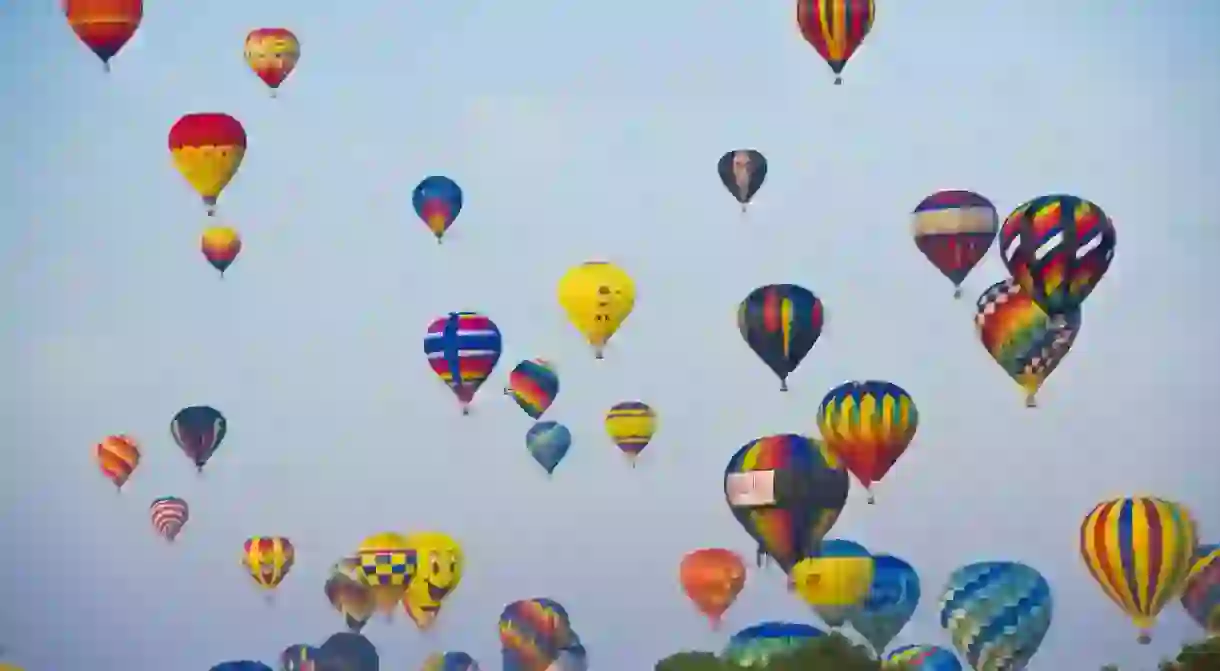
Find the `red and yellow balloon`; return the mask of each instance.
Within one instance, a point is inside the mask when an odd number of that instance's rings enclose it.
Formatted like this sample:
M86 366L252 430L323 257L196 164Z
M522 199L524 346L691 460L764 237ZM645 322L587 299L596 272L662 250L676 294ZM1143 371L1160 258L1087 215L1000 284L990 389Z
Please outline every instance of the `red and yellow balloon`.
M293 32L284 28L259 28L250 32L245 40L244 57L251 70L271 89L271 96L275 98L277 90L294 70L300 57L300 42Z
M207 228L201 236L201 251L206 259L223 277L225 272L236 259L242 248L242 241L239 234L234 228L220 226Z
M217 198L235 175L241 164L247 149L247 136L241 123L230 115L219 113L192 113L181 117L170 130L168 142L175 166L187 181L199 194L210 216L214 216Z
M139 27L143 16L143 0L63 0L63 9L70 26L80 40L101 60L106 71L110 69L109 62L130 40Z

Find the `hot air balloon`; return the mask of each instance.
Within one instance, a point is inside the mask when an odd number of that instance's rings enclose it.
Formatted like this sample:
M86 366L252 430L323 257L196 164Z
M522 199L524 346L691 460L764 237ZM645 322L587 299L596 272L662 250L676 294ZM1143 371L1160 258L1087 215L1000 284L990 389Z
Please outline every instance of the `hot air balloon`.
M561 605L550 599L537 598L526 600L515 601L507 605L500 616L499 629L504 671L547 671L558 658L561 650L570 644L573 634L568 613Z
M605 419L605 427L611 439L628 458L633 468L638 455L647 447L657 428L657 417L655 411L645 403L638 401L628 401L615 404L607 413Z
M823 553L819 556L798 561L791 571L791 583L796 593L810 606L823 606L850 608L859 603L866 595L872 582L874 569L872 556L828 556Z
M222 278L225 272L238 256L242 248L242 241L237 231L233 228L220 226L206 229L201 238L201 250L206 259L220 274Z
M1080 551L1086 566L1105 594L1129 616L1140 631L1139 642L1144 645L1151 641L1151 630L1160 611L1169 601L1178 598L1186 581L1197 546L1195 522L1187 509L1177 503L1154 497L1116 498L1101 502L1084 518L1080 531Z
M463 193L458 184L448 177L440 176L428 176L415 187L412 196L412 203L416 213L424 222L440 244L444 235L458 217L463 205Z
M851 381L832 389L824 398L818 410L818 425L824 441L868 491L868 503L873 504L872 484L882 479L911 443L918 426L918 414L914 402L906 391L893 383L881 381Z
M603 359L605 346L633 310L636 292L634 282L626 272L614 264L602 261L590 261L569 269L561 279L558 286L558 300L571 322L582 334L593 348L597 359Z
M970 564L956 569L950 576L940 600L940 624L949 634L956 649L969 666L979 671L1023 671L1038 650L1051 624L1053 607L1050 585L1037 570L1017 562L997 561Z
M424 351L433 370L452 391L458 400L464 415L469 414L469 406L475 394L493 371L499 359L502 348L501 332L490 318L474 312L451 312L447 316L438 318L429 325L424 341Z
M464 652L446 652L444 653L435 653L427 658L420 671L480 671L480 667L470 655Z
M945 190L931 194L918 204L912 214L912 228L916 246L938 270L954 284L954 298L961 297L961 284L976 265L982 260L995 238L999 225L998 214L993 204L982 195L966 190Z
M721 654L721 658L733 665L743 668L765 667L773 657L790 654L794 651L808 644L811 640L823 636L824 632L810 625L788 622L763 622L741 630L733 635Z
M292 31L282 28L259 28L250 32L245 40L244 57L250 68L271 90L271 96L275 97L279 87L294 70L300 57L300 42Z
M175 166L187 181L201 196L209 216L214 216L218 197L234 176L242 163L247 147L247 137L243 126L234 118L224 113L193 113L181 117L170 130L168 142Z
M1010 278L993 285L978 298L975 322L981 342L991 356L1026 393L1026 407L1037 407L1036 393L1064 359L1074 343L1081 324L1081 312L1077 311L1067 315L1061 324L1055 324L1021 287L1016 281Z
M737 451L726 466L724 485L726 500L735 518L758 544L760 563L763 554L769 555L787 574L802 559L818 556L822 539L835 523L846 502L849 485L848 476L838 460L824 445L808 437L791 434L780 434L755 439Z
M788 391L787 379L811 350L821 335L824 322L823 303L810 291L795 284L763 285L751 292L738 307L737 321L742 337L759 358L780 378L782 391Z
M1099 283L1111 264L1116 244L1116 231L1109 217L1095 203L1078 197L1066 195L1050 195L1033 199L1015 209L1002 224L999 234L1001 256L1011 275L1041 308L1058 324L1062 324L1068 316L1076 312Z
M266 591L266 598L270 600L274 589L282 582L295 563L295 549L290 540L284 537L267 537L255 536L246 540L243 547L242 565L247 569L251 577L257 585Z
M953 653L943 648L933 645L906 645L893 650L884 657L883 669L898 671L963 671L961 664Z
M532 456L546 471L549 476L570 450L572 439L571 431L565 426L557 422L549 421L535 423L527 432L525 441L527 448Z
M912 566L902 559L889 555L873 555L874 570L872 583L863 601L851 613L849 619L854 629L866 640L879 656L910 620L917 608L921 595L921 587L918 575Z
M357 560L366 584L371 588L374 602L378 610L387 615L392 614L394 606L401 602L405 594L412 570L408 563L408 541L405 536L392 532L382 532L365 538L357 551Z
M171 421L170 430L175 442L192 461L200 473L222 443L227 433L227 420L220 412L209 406L190 406L179 411Z
M180 498L171 496L157 498L150 504L150 518L154 529L157 534L169 542L173 542L189 519L189 507L186 501Z
M733 603L744 587L746 579L746 570L741 558L730 550L719 548L705 548L688 552L681 561L679 568L679 578L682 589L690 600L709 620L713 628L718 628L724 614Z
M324 592L332 607L342 615L349 630L358 634L371 617L375 609L372 589L366 582L358 560L353 558L344 558L332 566L329 577L324 585Z
M319 648L319 668L328 671L379 671L380 667L379 653L371 641L362 635L349 632L340 632L331 635Z
M231 661L223 662L212 667L209 671L274 671L268 666L260 662L248 660Z
M509 396L533 419L538 420L553 403L559 391L559 380L553 365L542 359L531 359L519 363L509 374L509 384L503 392Z
M110 61L128 42L140 26L143 15L143 0L63 0L63 10L72 29L80 40L101 60L106 71L110 71Z
M725 187L741 205L741 212L746 212L749 203L765 181L767 170L767 161L763 154L754 149L740 149L727 152L720 158L717 168L720 179Z
M1220 638L1220 545L1199 546L1185 583L1181 598L1181 602L1188 615L1212 638Z
M117 490L121 490L139 464L141 456L141 451L137 442L129 436L120 434L109 436L104 439L95 446L95 456L102 474L115 485Z
M871 558L869 552L861 545L851 541L840 539L824 539L821 545L819 556L822 558L841 557ZM849 617L856 605L857 600L851 600L848 604L838 605L822 603L813 605L813 609L827 626L833 629L838 629L849 622ZM869 583L865 585L865 593L872 581L872 570L870 566ZM794 578L794 582L799 586L799 579Z
M439 614L444 602L460 584L464 572L465 556L460 544L447 534L436 532L420 532L407 535L407 564L414 567L403 601L406 612L419 629L426 629L432 625Z
M281 654L279 659L280 665L280 671L313 671L320 655L320 649L306 644L296 644L287 647Z
M842 82L841 74L848 61L860 46L871 29L876 15L874 0L797 0L797 23L803 37L827 63L835 74L834 83L839 86Z

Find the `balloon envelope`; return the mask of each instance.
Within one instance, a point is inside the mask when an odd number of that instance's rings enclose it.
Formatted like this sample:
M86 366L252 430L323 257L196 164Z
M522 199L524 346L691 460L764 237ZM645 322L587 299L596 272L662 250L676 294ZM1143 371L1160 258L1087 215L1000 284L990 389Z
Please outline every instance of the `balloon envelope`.
M1039 648L1051 624L1053 607L1050 585L1038 571L1019 562L994 561L976 563L960 567L951 574L940 599L940 623L949 635L955 647L971 668L999 671L1023 671Z
M809 625L789 622L764 622L744 629L733 635L721 654L722 658L730 663L740 667L751 668L766 666L773 657L789 653L807 644L810 640L824 635L823 631Z

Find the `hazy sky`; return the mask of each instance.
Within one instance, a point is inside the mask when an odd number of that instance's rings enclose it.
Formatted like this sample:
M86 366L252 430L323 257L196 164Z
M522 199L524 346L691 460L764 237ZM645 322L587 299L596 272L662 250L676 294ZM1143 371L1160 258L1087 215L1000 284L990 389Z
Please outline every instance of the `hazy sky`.
M877 25L840 86L796 30L792 1L651 3L298 1L150 3L143 27L106 76L51 0L0 4L0 147L0 273L3 466L0 477L0 642L29 670L205 669L219 660L248 657L271 661L287 643L320 642L342 624L320 592L329 566L372 531L441 529L461 539L469 555L468 573L432 632L420 635L404 617L367 627L388 669L413 669L432 650L463 649L498 669L497 615L508 600L547 595L567 604L597 671L638 671L679 648L719 649L727 633L762 619L815 620L785 589L777 568L755 573L720 634L712 634L676 586L677 560L690 548L725 545L751 558L754 546L726 508L720 481L727 458L748 439L775 432L811 432L821 395L846 378L888 378L910 390L922 414L918 438L866 506L858 488L832 534L907 558L923 575L925 600L896 642L949 644L935 617L940 588L953 567L985 559L1023 560L1043 572L1055 588L1055 621L1032 670L1090 669L1111 661L1142 670L1199 632L1174 603L1163 613L1153 646L1136 646L1134 629L1089 578L1075 546L1079 521L1098 499L1149 492L1183 501L1198 514L1205 541L1220 533L1213 433L1220 326L1205 265L1220 246L1214 223L1220 167L1220 51L1213 42L1220 15L1212 2L879 0ZM997 251L973 274L961 302L910 241L908 212L929 191L952 187L977 189L1006 211L1043 192L1073 192L1098 202L1115 220L1120 241L1113 267L1087 305L1082 335L1033 410L976 341L972 298L1004 275ZM171 164L165 134L182 113L224 111L242 120L250 137L247 159L220 201L221 219L241 229L247 247L222 284L198 252L203 207ZM735 306L753 287L771 282L797 282L820 294L828 310L826 333L783 393L735 330ZM468 418L426 365L421 340L429 320L451 310L480 310L500 324L507 349ZM555 303L555 283L567 267L593 257L617 261L637 279L637 308L598 363ZM558 362L564 389L548 416L569 424L577 441L551 483L523 449L529 418L498 392L513 362L538 355ZM248 29L289 26L303 39L303 60L275 101L240 58ZM205 402L229 417L230 435L200 480L166 427L178 408ZM601 427L605 409L629 398L657 407L662 427L635 471L627 468ZM288 535L299 558L270 610L238 563L248 535ZM466 209L440 248L410 208L410 189L426 174L449 174L466 189ZM722 151L754 146L770 158L769 178L745 221L714 170ZM145 460L120 497L97 472L90 449L103 436L124 431L144 441ZM194 514L175 547L158 540L146 519L149 501L165 494L187 498Z

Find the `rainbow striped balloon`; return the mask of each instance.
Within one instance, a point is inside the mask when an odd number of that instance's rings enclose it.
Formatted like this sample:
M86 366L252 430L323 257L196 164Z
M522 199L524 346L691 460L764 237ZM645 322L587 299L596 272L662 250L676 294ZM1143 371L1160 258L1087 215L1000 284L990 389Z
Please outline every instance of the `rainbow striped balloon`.
M519 363L509 374L509 384L504 391L533 419L538 420L553 403L559 391L559 379L553 366L544 359L531 359Z

